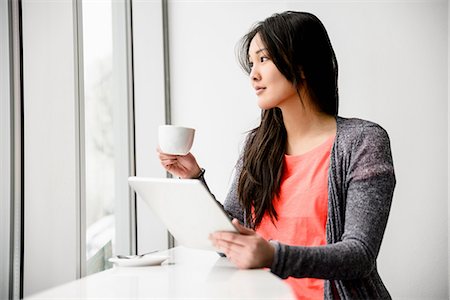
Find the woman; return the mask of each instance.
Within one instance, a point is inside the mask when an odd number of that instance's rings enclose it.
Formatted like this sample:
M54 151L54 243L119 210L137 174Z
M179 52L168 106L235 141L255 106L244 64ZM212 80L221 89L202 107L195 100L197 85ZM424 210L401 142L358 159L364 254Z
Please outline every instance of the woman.
M378 125L367 120L338 118L337 61L325 28L318 18L309 13L289 12L274 15L259 23L242 39L239 61L248 72L262 111L260 125L249 133L243 152L236 166L236 174L224 205L225 210L234 218L233 222L241 233L218 232L211 235L212 243L239 268L257 268L268 267L274 273L288 282L299 299L390 299L390 295L377 272L376 261L387 222L395 184L395 178L388 134ZM182 178L197 178L203 180L204 170L200 168L192 154L175 156L159 153L162 165L171 173Z

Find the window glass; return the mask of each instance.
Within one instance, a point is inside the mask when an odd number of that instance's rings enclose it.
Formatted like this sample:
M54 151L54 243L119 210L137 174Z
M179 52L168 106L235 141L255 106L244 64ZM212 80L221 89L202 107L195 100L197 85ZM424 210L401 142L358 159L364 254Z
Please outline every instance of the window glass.
M127 191L126 180L121 180L127 177L128 149L127 137L126 56L126 45L124 17L125 11L123 2L115 0L82 0L83 26L84 93L85 130L84 134L85 142L86 231L86 252L87 266L86 273L91 274L111 267L108 259L115 254L117 242L116 227L118 214L117 203L127 200Z

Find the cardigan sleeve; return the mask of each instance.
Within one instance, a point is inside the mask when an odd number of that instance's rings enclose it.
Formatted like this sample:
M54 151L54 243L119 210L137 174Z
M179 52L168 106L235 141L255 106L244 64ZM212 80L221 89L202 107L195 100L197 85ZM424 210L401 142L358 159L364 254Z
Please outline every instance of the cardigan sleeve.
M395 185L395 177L388 134L379 125L371 124L358 129L360 134L348 139L349 150L346 159L337 164L346 164L343 176L339 177L330 176L330 184L341 185L343 191L335 195L329 189L329 197L341 197L342 210L333 213L343 215L343 234L336 242L322 246L309 247L284 245L280 243L276 243L276 257L271 267L272 272L282 278L286 278L290 276L301 278L306 277L341 280L363 278L369 275L376 266L376 260L387 223ZM342 182L332 182L334 178L341 178ZM337 208L331 207L328 214Z
M228 193L224 202L224 208L227 213L234 218L238 219L241 224L245 224L245 217L244 212L240 204L238 196L238 184L239 178L242 168L242 155L238 161L233 172L231 185L228 191Z
M231 221L234 217L239 220L241 224L244 224L245 219L243 210L239 202L237 191L238 182L239 178L240 171L242 167L242 159L240 158L237 163L233 171L231 185L229 189L225 200L223 205L217 200L215 196L211 191L203 175L198 178L203 184L207 190L215 200L219 206L221 206L225 211L230 219Z

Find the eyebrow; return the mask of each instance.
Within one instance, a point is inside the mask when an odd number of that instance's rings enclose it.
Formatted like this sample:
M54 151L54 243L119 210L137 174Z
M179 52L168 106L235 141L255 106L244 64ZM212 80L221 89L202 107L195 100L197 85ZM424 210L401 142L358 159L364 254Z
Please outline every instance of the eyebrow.
M254 53L257 54L261 53L259 52L265 51L268 49L266 48L262 48L258 50Z
M255 55L259 54L260 52L267 51L267 48L262 48L258 50L255 52ZM250 57L250 55L247 55L248 60Z

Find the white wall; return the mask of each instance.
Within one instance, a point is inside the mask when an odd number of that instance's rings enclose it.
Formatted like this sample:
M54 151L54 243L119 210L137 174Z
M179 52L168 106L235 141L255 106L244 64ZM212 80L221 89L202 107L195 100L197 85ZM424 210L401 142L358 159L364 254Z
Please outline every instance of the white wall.
M296 1L199 1L177 0L169 1L170 20L173 123L197 127L195 144L192 151L207 170L206 176L211 188L221 201L225 197L229 179L245 131L255 126L259 113L248 79L239 68L234 56L234 45L255 21L264 19L273 13L290 9L309 11L316 14L326 26L335 49L340 68L340 115L364 118L380 123L390 134L397 180L397 184L390 218L378 262L381 275L395 299L448 299L448 255L447 164L443 162L448 153L448 103L447 99L448 19L447 1Z
M25 177L24 254L24 297L44 289L76 279L77 236L76 223L76 187L75 100L73 24L72 1L40 1L22 0L23 18L24 111Z

